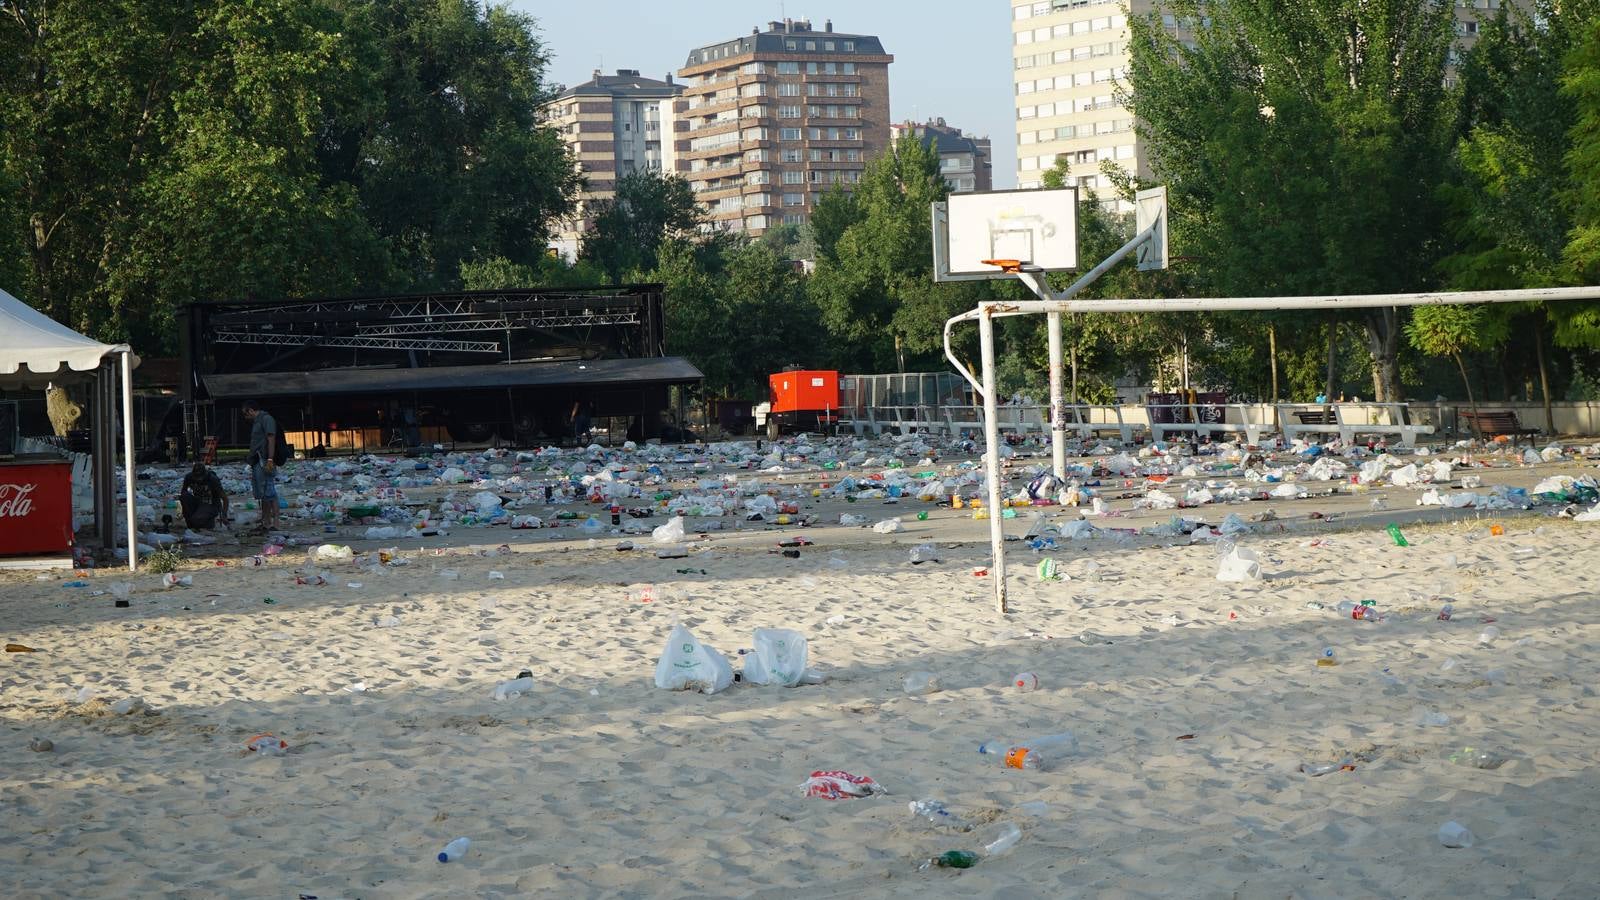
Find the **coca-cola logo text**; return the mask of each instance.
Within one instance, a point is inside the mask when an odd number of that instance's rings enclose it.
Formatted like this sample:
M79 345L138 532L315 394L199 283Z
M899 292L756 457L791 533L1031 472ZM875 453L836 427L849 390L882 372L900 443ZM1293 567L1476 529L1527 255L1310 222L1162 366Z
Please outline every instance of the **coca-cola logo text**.
M20 485L16 484L0 484L0 518L14 517L19 518L24 518L30 515L33 505L29 495L37 488L37 484Z

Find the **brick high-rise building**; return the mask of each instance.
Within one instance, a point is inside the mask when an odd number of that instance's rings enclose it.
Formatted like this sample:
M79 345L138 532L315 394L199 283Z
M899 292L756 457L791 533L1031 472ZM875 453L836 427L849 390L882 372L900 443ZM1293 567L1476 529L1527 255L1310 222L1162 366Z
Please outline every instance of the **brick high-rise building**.
M758 233L778 223L804 223L821 195L833 185L857 183L867 160L890 145L888 66L893 60L876 36L835 33L830 21L818 32L807 19L769 22L766 32L756 27L750 35L694 49L678 74L684 93L673 105L673 156L677 173L688 179L716 227Z
M1020 188L1039 188L1043 175L1064 155L1070 162L1069 183L1088 189L1084 193L1109 202L1111 187L1100 173L1100 162L1109 159L1141 177L1151 176L1145 148L1135 135L1133 114L1115 100L1115 83L1126 82L1129 63L1127 15L1146 16L1163 7L1157 0L1009 0L1012 15L1014 106L1018 143L1017 179ZM1492 17L1503 0L1456 0L1457 50L1475 43L1480 20ZM1163 25L1184 37L1174 15L1162 14Z
M639 70L619 69L615 75L604 75L597 69L591 80L560 92L543 110L562 136L588 181L573 218L560 223L554 243L557 249L570 260L576 256L584 232L592 225L589 206L596 201L614 198L617 179L635 170L671 168L663 139L663 114L681 90L668 74L666 82L640 76Z
M943 118L936 118L923 123L908 122L891 126L896 142L911 136L920 139L924 146L935 147L940 159L940 171L951 193L962 193L992 190L992 155L990 138L966 135L958 128L948 126Z

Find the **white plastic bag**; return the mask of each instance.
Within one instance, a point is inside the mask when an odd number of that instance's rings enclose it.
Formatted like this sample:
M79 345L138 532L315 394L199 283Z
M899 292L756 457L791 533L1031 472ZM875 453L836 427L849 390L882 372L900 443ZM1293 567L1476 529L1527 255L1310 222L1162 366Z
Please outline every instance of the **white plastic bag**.
M754 651L745 655L743 673L744 680L757 685L776 684L792 687L801 683L805 675L808 650L806 637L798 631L786 629L756 629L754 633Z
M656 542L667 544L677 543L683 541L685 536L684 521L682 515L673 517L668 523L654 528L651 535Z
M708 694L715 693L730 686L733 680L732 668L725 657L714 649L698 641L689 630L680 624L672 627L655 672L655 683L658 688L670 690L695 690Z
M1234 547L1221 559L1216 577L1219 582L1238 582L1258 580L1262 577L1262 572L1259 557L1252 551L1246 548Z
M315 562L324 564L335 563L347 563L353 561L354 555L353 551L350 547L342 545L324 544L315 548L311 556Z
M876 533L883 534L891 534L900 532L904 530L901 520L897 517L879 521L874 525L873 529Z

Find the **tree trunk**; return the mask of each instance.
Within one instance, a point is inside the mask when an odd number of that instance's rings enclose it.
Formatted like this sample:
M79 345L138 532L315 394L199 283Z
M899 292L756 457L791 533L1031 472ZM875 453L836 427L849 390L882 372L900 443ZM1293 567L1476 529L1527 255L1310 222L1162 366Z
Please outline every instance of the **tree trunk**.
M1474 436L1480 439L1482 436L1478 418L1479 411L1465 366L1461 354L1457 353L1453 355L1462 376L1469 404L1473 412L1472 420Z
M1070 402L1076 405L1079 401L1079 381L1078 358L1076 343L1076 334L1069 349L1071 382L1070 389Z
M1335 395L1335 387L1338 335L1340 325L1336 321L1328 324L1328 335L1326 361L1326 375L1324 395L1327 402L1333 402Z
M1376 402L1402 402L1403 394L1399 373L1398 355L1401 332L1398 307L1385 307L1368 310L1364 317L1364 321L1372 363L1372 370Z
M1273 406L1273 424L1275 429L1282 427L1278 419L1277 403L1280 399L1278 365L1276 355L1276 333L1275 324L1269 323L1268 335L1269 341L1269 354L1271 378L1271 392L1270 396Z
M1547 434L1554 435L1553 410L1549 387L1548 371L1543 348L1542 330L1536 318L1533 326L1535 341L1536 358L1540 380L1540 385L1545 416L1545 426Z

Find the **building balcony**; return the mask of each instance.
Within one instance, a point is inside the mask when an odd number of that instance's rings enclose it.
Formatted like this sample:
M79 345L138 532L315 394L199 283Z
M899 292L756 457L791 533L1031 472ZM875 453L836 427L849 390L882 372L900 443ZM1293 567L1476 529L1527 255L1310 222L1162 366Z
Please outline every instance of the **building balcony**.
M738 128L741 120L736 118L697 123L691 123L687 133L698 135L704 133L713 133L720 130L724 131Z

